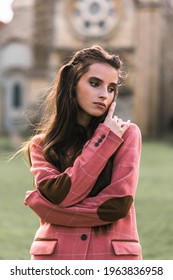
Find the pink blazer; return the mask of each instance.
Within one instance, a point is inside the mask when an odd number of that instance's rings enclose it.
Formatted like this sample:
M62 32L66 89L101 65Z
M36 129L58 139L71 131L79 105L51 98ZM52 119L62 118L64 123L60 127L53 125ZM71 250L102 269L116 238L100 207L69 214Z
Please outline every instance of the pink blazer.
M35 179L36 190L27 192L24 203L30 207L40 218L40 226L36 233L30 250L31 258L41 260L49 260L53 259L70 260L100 259L113 260L129 259L133 260L142 259L142 253L137 230L134 200L138 181L141 147L141 134L139 128L132 123L121 139L103 124L100 124L96 130L94 135L85 145L81 154L75 161L73 166L60 173L55 167L45 160L41 141L39 136L35 136L32 141L30 148L30 153L32 164L31 171ZM87 197L109 158L115 153L112 175L110 184L100 192L96 197ZM110 228L105 234L101 231L96 233L93 229L94 226L106 225L111 224ZM49 200L42 195L40 190L46 190L49 195Z

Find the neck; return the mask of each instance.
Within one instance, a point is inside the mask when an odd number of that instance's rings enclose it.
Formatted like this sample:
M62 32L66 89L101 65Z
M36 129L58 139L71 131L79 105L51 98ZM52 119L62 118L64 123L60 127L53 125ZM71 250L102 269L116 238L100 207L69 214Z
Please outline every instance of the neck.
M91 120L91 116L87 114L81 110L79 108L77 116L77 123L85 128L87 128Z

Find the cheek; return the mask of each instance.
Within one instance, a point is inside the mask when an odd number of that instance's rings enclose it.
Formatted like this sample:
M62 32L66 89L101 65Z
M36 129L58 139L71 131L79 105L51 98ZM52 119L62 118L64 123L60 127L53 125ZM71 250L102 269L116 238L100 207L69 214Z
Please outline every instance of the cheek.
M82 85L79 84L76 89L76 100L80 102L87 102L87 101L90 97L90 92L89 87L84 84Z
M109 105L113 102L115 94L114 96L114 94L110 96L108 102Z
M87 102L87 100L85 92L81 91L77 91L76 94L76 98L77 104L81 107L85 106L85 105Z
M82 98L83 96L83 94L82 90L80 86L77 86L76 91L76 99L78 103Z

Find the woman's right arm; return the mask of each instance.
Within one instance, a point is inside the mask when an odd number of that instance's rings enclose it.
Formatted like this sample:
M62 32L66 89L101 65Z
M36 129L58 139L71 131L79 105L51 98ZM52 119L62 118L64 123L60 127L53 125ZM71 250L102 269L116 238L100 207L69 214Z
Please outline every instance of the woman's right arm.
M108 224L111 223L108 221L104 221L99 218L97 214L97 207L89 208L91 207L80 207L80 203L77 205L64 208L59 207L49 201L44 197L42 195L38 189L35 189L37 190L27 192L24 202L24 204L28 206L37 214L39 218L45 221L45 222L57 225L71 227L90 227Z
M123 142L123 139L115 134L109 127L100 123L93 136L86 144L83 149L81 154L76 159L73 166L68 168L63 172L61 173L52 165L44 158L43 151L43 147L38 136L35 137L31 143L30 148L30 155L32 164L31 171L35 179L36 186L43 196L44 196L54 204L58 205L61 208L65 208L74 205L78 203L88 196L94 185L99 175L103 169L111 155L118 149Z

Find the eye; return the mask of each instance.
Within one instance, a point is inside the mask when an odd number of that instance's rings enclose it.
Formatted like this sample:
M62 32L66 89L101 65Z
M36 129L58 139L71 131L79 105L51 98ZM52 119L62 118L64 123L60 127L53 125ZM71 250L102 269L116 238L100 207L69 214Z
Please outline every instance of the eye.
M115 94L116 90L114 87L109 87L108 90L109 94L110 93L114 92Z
M98 87L99 86L99 82L97 81L90 81L90 85L93 87Z

